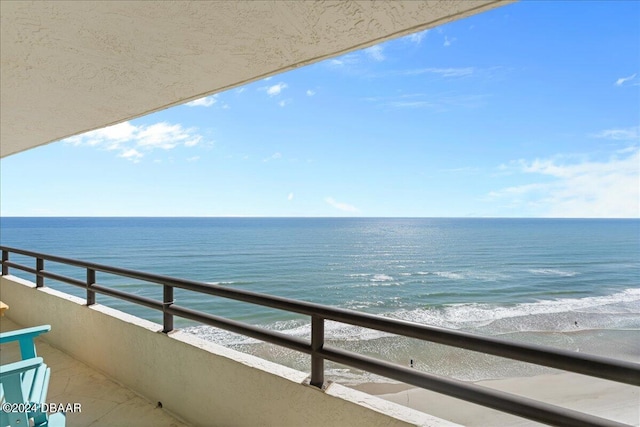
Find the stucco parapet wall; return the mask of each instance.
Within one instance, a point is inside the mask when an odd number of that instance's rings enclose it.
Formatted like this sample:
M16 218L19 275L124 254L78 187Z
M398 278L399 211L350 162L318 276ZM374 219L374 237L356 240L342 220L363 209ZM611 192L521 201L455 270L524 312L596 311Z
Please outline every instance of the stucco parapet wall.
M162 402L162 408L194 425L209 426L342 426L455 426L455 424L334 383L322 391L306 384L307 374L209 342L179 330L164 335L161 325L98 304L87 307L84 300L46 287L36 289L34 283L9 275L0 278L0 298L11 307L5 314L12 320L26 326L52 324L52 330L44 338L48 343L103 373L153 402Z

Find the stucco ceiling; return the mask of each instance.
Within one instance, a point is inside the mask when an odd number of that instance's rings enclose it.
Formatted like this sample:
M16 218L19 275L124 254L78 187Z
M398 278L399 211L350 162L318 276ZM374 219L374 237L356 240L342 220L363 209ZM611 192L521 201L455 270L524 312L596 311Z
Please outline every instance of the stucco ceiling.
M511 0L429 0L413 1L346 2L342 1L162 1L158 2L0 1L0 50L1 60L0 153L2 157L70 136L123 121L218 92L294 68L375 44L385 40L435 26L504 4Z

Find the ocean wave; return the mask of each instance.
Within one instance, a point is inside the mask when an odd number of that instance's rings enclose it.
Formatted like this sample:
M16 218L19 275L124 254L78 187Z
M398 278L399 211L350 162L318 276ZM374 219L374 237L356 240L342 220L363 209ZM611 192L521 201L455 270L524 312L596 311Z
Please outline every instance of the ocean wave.
M433 273L433 274L437 276L449 279L455 279L453 280L463 279L465 276L463 274L454 272L442 271L437 271Z
M388 275L384 274L362 274L354 277L370 277L366 283L362 283L354 285L353 287L358 288L378 287L399 286L402 284L394 280L394 278Z
M381 300L375 301L364 301L352 300L345 304L346 308L354 310L360 310L372 307L376 307L383 306L387 304L386 302Z
M385 332L354 326L332 321L325 321L325 336L327 341L333 340L338 341L367 341L394 335ZM259 340L230 332L207 325L191 326L183 330L206 340L214 342L221 345L235 348L242 346L260 344ZM309 338L311 333L311 324L304 320L286 321L278 321L268 325L263 325L264 329L275 331L294 337Z
M381 281L377 282L370 282L370 283L354 285L353 287L356 288L366 288L385 287L398 286L402 285L398 282L384 282Z
M189 327L182 329L186 332L197 336L202 339L216 343L224 346L233 347L240 345L253 344L259 344L261 341L245 336L229 332L225 330L206 325L198 325Z
M532 269L526 270L530 273L537 275L557 276L564 277L573 277L581 273L572 271L565 271L556 269L548 268L541 268L537 269Z
M577 325L582 328L616 328L628 323L638 323L640 312L640 289L628 289L621 292L604 296L577 298L563 298L506 306L494 304L474 303L454 304L436 308L406 310L402 310L389 314L393 317L408 321L453 329L484 329L488 332L509 330L516 331L555 331L574 330L578 318L585 320Z
M417 323L457 330L466 330L492 334L515 332L536 332L541 331L560 332L590 329L617 329L640 328L640 289L628 289L614 294L595 297L575 298L564 298L504 306L493 304L481 304L477 303L455 304L434 308L403 309L385 313L384 316ZM333 339L348 341L378 339L389 334L337 323L327 328L327 336ZM308 324L301 328L287 331L292 333L307 332Z
M628 289L621 292L603 296L579 298L566 298L505 306L474 303L446 305L442 307L403 309L382 314L386 317L455 330L464 330L492 335L519 332L572 332L589 329L640 329L640 289ZM325 326L326 339L343 342L368 341L395 336L388 333L327 320ZM232 347L257 344L257 340L208 326L194 326L186 330L213 342ZM266 329L276 331L292 336L306 338L310 338L311 328L309 321L304 319L278 321L262 326ZM364 307L357 307L357 303L350 304L349 308L365 308L381 305L382 300Z
M372 282L385 282L392 281L395 279L394 278L388 275L384 274L376 274L369 280Z
M433 271L399 272L398 275L401 281L409 277L421 277L413 280L426 280L421 278L426 276L434 276L452 280L477 280L489 282L493 282L511 277L503 272L494 271L472 270L470 271ZM373 273L353 273L344 275L352 279L363 279L369 282L389 282L397 280L389 274Z

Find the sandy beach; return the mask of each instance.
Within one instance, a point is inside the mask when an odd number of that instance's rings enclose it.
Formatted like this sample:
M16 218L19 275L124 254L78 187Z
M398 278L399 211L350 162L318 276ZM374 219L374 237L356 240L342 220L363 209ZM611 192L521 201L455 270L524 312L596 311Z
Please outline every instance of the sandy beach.
M640 426L640 388L632 386L571 373L561 373L528 377L481 381L476 384L516 394L606 418L634 426ZM450 421L469 426L522 426L541 425L534 422L430 391L401 384L368 383L352 387L379 397Z

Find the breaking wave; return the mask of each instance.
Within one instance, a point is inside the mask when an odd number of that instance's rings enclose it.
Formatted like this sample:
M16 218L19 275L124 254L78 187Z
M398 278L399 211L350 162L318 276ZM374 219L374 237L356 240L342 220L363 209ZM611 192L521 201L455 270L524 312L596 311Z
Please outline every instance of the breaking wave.
M387 317L449 329L473 331L485 334L503 334L517 332L572 332L589 329L640 329L640 289L628 289L621 292L603 296L579 298L566 298L503 306L492 304L467 303L396 311L382 314ZM346 342L351 341L366 341L393 336L387 333L335 322L327 321L325 325L326 339ZM257 340L234 334L208 326L195 326L187 330L209 340L225 345L255 344ZM310 323L305 319L278 321L264 326L265 328L298 337L310 337Z

